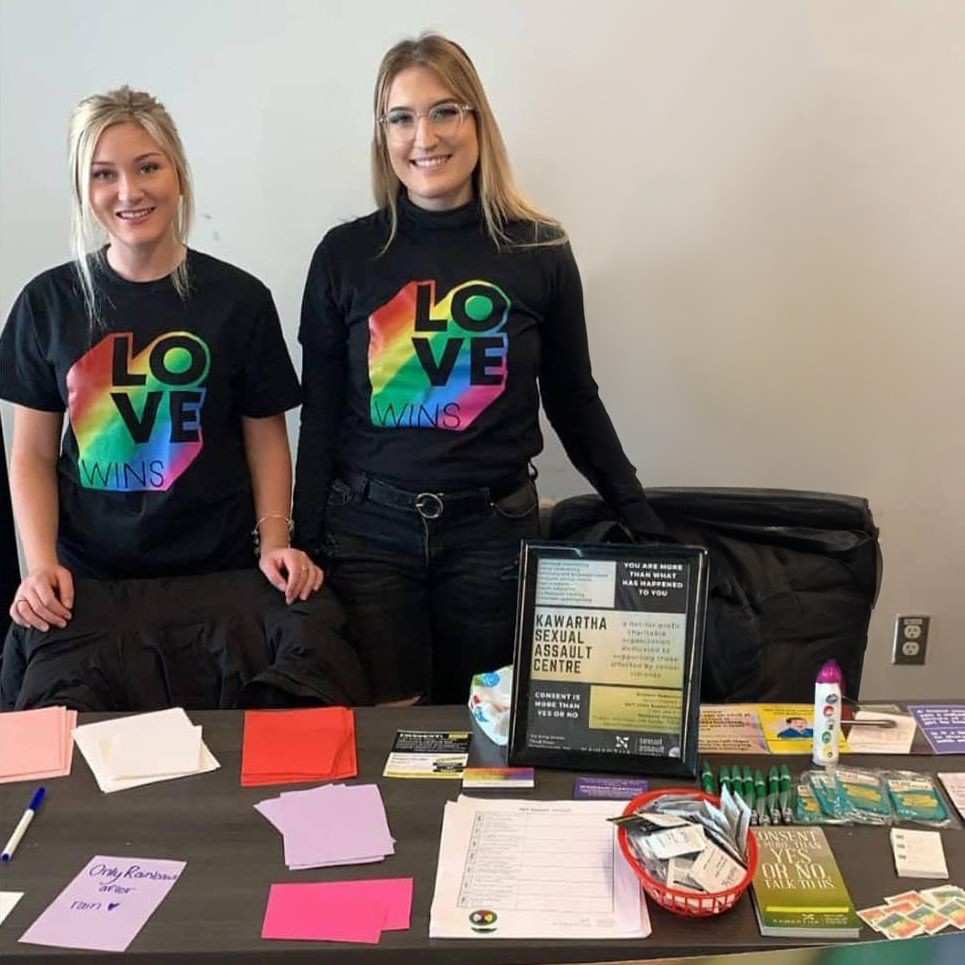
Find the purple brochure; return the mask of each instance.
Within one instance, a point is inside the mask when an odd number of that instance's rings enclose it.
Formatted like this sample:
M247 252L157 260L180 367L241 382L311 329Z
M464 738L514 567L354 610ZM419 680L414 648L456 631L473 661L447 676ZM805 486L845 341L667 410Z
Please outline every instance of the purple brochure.
M629 800L648 790L648 782L645 780L626 778L577 777L574 783L574 799L594 799Z
M20 938L21 942L48 946L124 952L178 878L187 863L181 861L95 856L36 920Z
M908 705L908 711L912 714L935 754L965 754L965 705L927 704Z

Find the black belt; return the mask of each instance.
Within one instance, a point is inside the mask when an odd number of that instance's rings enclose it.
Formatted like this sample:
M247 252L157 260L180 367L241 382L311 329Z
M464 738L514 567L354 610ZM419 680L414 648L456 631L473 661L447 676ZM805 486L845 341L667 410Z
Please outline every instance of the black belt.
M343 469L338 471L336 477L352 490L359 500L369 499L373 502L398 509L413 511L426 519L437 519L443 516L450 519L489 514L492 510L494 503L517 491L530 481L528 474L524 473L491 486L468 490L450 491L410 491L394 486L372 477Z

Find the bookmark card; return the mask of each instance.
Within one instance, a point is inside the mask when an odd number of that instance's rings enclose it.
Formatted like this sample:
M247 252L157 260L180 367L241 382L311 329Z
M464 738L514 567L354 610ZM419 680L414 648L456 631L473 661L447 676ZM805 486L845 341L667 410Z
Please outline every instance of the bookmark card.
M95 856L21 937L20 942L47 946L121 952L126 949L178 879L186 864L182 861Z
M108 793L216 769L220 765L202 741L195 767L176 773L166 771L173 759L182 753L189 761L198 745L198 731L182 708L171 708L160 711L117 718L76 727L74 738L102 791ZM119 741L121 760L129 760L133 752L130 748L138 746L141 760L137 767L142 776L120 777L115 775L109 762Z
M0 783L43 780L68 775L71 768L73 745L72 731L76 726L77 712L61 706L22 711L11 711L0 713Z

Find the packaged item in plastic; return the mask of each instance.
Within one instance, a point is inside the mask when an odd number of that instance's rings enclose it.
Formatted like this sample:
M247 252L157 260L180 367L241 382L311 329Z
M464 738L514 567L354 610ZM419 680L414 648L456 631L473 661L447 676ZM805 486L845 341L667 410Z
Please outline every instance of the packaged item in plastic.
M504 746L508 743L513 673L513 666L509 665L498 670L477 674L472 678L470 697L468 703L469 710L485 734L497 745Z
M950 827L953 823L942 799L941 795L930 776L913 772L891 771L884 773L884 779L888 794L896 816L899 820L917 823L932 827Z
M847 797L853 811L851 820L857 823L880 825L893 824L893 812L883 783L881 771L854 767L838 767L835 772L837 780Z
M824 813L810 785L806 784L798 784L795 790L794 824L808 824L837 825L849 823L845 820L833 818Z
M854 816L854 809L849 798L839 780L834 769L805 771L802 775L802 782L810 787L819 805L824 817L832 819L837 822L850 822Z

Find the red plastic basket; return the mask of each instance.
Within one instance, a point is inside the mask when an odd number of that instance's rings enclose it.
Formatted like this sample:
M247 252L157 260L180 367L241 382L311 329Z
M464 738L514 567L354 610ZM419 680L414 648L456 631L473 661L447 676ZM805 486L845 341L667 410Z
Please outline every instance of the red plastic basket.
M642 886L651 899L669 911L686 916L701 917L716 915L732 908L751 883L758 864L758 847L753 831L748 831L747 854L748 870L743 879L735 886L722 892L702 894L671 888L651 876L639 863L629 845L625 827L621 825L618 829L618 841L622 854L641 882ZM719 806L719 800L717 796L687 788L670 788L652 791L639 795L628 802L623 814L629 815L643 805L667 795L693 795Z

